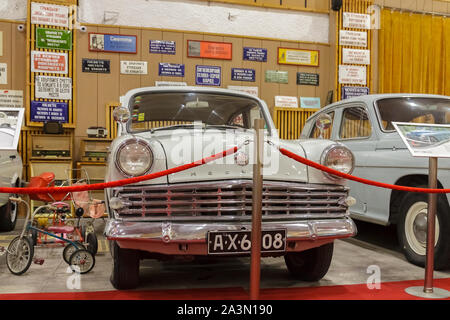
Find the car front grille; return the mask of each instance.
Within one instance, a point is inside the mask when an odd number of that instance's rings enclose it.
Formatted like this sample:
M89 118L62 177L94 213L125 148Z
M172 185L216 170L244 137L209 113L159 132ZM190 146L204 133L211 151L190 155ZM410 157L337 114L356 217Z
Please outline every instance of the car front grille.
M211 182L168 185L140 186L129 186L113 189L113 195L120 198L125 202L126 206L116 212L120 218L142 217L158 219L170 217L172 219L234 219L251 218L252 210L252 181L229 181L219 182ZM262 209L263 219L307 217L341 216L346 214L347 208L345 201L348 195L348 189L342 186L331 185L273 182L264 181L263 190L263 200Z

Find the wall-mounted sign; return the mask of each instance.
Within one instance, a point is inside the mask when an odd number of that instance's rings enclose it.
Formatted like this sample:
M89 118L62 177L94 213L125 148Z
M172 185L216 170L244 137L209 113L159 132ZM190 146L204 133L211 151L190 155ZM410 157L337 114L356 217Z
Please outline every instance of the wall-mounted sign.
M263 48L244 47L243 50L243 60L265 62L267 61L267 49Z
M226 87L228 88L228 89L236 91L243 92L250 94L256 97L258 97L258 87L240 86L234 86L230 85Z
M313 73L297 72L297 84L300 85L308 85L319 86L319 74Z
M255 70L253 69L236 68L232 68L231 76L231 80L236 81L242 81L255 82Z
M300 107L303 108L311 108L318 109L321 107L320 98L318 97L300 97Z
M68 74L67 53L46 52L42 51L31 51L31 71L34 72L55 73L60 74Z
M281 64L295 65L310 66L319 66L319 51L317 50L296 49L290 48L278 48L278 63Z
M191 40L187 40L188 51L187 54L188 57L197 58L208 58L215 59L232 60L232 43L218 42L203 41Z
M358 49L353 49L343 48L343 63L350 64L360 64L369 65L370 63L370 50Z
M217 66L207 66L197 65L196 68L196 75L195 77L196 81L196 85L201 85L220 86L221 84L221 67Z
M346 99L350 98L369 94L369 88L367 87L357 87L347 86L343 86L342 89L342 99Z
M68 30L54 29L41 28L37 27L36 30L36 48L48 49L71 50L72 48L72 32Z
M110 73L110 60L95 59L91 59L83 58L82 61L82 72L97 73Z
M72 79L65 77L39 76L35 76L35 98L55 99L68 100L72 100Z
M0 56L3 56L3 31L0 31Z
M31 101L30 110L30 120L33 122L43 122L54 121L62 123L68 123L68 104L59 102L39 101Z
M100 33L89 33L89 51L105 52L128 53L137 53L137 36L133 35L106 34Z
M184 77L185 73L185 65L183 64L160 63L159 63L159 68L158 75L161 76L169 76Z
M69 11L69 7L67 6L42 3L31 2L31 23L33 24L48 25L64 27L68 27L69 18L68 15Z
M152 40L150 40L149 45L149 52L151 53L164 54L168 54L175 55L176 53L176 42L174 41L153 40Z
M120 70L121 74L146 74L148 73L147 68L147 61L120 61Z
M0 150L17 150L17 147L21 131L23 119L24 112L24 108L0 107Z
M13 107L22 108L23 106L23 91L21 90L0 90L0 107Z
M355 13L349 12L343 12L343 27L345 28L366 29L370 29L371 23L370 15L366 14Z
M7 63L0 63L0 84L7 84Z
M287 84L288 82L288 71L267 70L266 70L265 73L265 82L280 83Z
M168 81L155 81L155 86L187 86L187 84L186 82Z
M354 46L367 48L367 32L352 31L344 30L340 30L339 33L339 45L344 46Z
M289 96L275 96L275 107L290 108L298 108L298 101L297 97Z
M366 85L366 67L364 66L339 65L339 83L344 84L351 84Z

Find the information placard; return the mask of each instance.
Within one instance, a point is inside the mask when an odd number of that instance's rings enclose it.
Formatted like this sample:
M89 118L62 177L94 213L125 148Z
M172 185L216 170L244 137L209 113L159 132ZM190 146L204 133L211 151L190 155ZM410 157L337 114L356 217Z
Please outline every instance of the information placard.
M68 30L56 29L43 28L37 27L36 30L36 48L47 49L70 50L72 49L72 32Z
M231 80L236 81L240 81L255 82L255 70L253 69L236 68L232 68L231 76Z
M222 59L225 60L232 60L232 43L220 42L203 41L191 40L187 40L188 51L187 54L188 57L199 58Z
M267 70L266 70L265 73L265 82L280 83L287 84L288 82L288 71Z
M67 77L40 76L35 76L35 97L38 98L51 99L72 100L72 79Z
M68 123L68 104L60 102L38 101L31 101L30 110L30 120L33 122L43 122L54 121L62 123Z
M300 107L303 108L307 108L320 109L321 106L320 99L319 97L300 97Z
M356 97L364 95L368 95L370 91L368 87L359 87L347 86L343 86L342 89L342 99L346 99L354 97Z
M309 73L301 72L297 72L297 84L300 85L308 85L319 86L319 74L315 73Z
M219 86L221 85L221 67L217 66L207 66L197 65L196 68L196 85L200 85Z
M105 52L128 53L137 53L137 36L133 35L110 34L100 33L89 33L89 51Z
M184 77L185 73L185 65L183 64L160 63L159 63L159 68L158 75L161 76L169 76L180 77Z
M68 6L49 4L43 3L31 2L31 24L48 25L64 27L68 27L69 18L68 16L69 10Z
M295 65L308 66L312 66L316 67L319 66L319 51L317 50L298 49L290 48L284 48L278 47L278 63L281 64Z
M176 42L174 41L154 40L150 40L149 45L149 53L166 54L175 55L176 53Z
M95 73L110 73L110 60L96 59L91 59L83 58L82 61L82 72Z
M9 107L22 108L23 106L23 91L21 90L0 90L0 107Z
M297 97L291 96L275 96L275 107L288 108L298 108L298 101Z
M68 74L67 53L48 52L40 51L31 51L31 71L34 72L52 73L63 74Z
M340 30L339 35L339 45L344 46L351 46L362 47L366 48L367 46L367 32L352 31L344 30Z
M344 84L351 84L366 85L366 67L364 66L339 65L339 83Z
M187 84L186 82L170 81L155 81L155 86L187 86Z
M146 74L148 73L147 68L147 61L120 61L121 65L121 74Z
M345 28L366 29L370 29L371 25L371 20L370 15L350 12L343 12L343 27Z
M243 50L243 60L265 62L267 61L267 49L263 48L244 47Z
M3 31L0 31L0 56L3 56Z
M259 89L258 87L242 86L234 86L231 85L227 86L228 89L247 93L252 95L256 97L258 97L258 93Z
M343 48L343 63L350 64L356 64L369 65L370 63L370 50L360 49L355 49Z

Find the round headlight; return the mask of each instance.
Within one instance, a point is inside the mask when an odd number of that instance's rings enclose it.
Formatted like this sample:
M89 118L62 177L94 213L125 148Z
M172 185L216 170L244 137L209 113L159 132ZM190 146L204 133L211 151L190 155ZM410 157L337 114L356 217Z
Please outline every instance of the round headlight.
M321 160L321 164L328 167L333 169L347 174L351 174L354 168L354 157L352 152L346 147L342 145L332 145L326 148L322 154ZM323 172L329 178L336 179L340 179L340 177Z
M142 140L135 139L131 139L125 141L120 145L116 154L116 165L119 170L125 175L131 177L139 176L144 174L150 170L153 163L153 153L150 147L146 141Z

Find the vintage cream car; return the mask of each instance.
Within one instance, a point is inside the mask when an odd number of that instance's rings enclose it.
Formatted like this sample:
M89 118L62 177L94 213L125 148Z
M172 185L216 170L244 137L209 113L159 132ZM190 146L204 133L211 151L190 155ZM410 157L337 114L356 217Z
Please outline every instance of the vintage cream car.
M137 287L139 280L139 261L146 258L159 259L171 257L193 258L197 256L241 256L250 254L250 237L252 213L252 177L254 146L254 131L251 124L257 117L265 120L264 177L262 211L262 256L284 256L288 270L298 279L309 281L320 280L326 273L331 263L334 239L350 237L356 234L355 224L348 216L348 207L355 200L349 196L345 181L308 167L280 154L276 146L282 146L299 155L345 172L352 172L354 162L353 154L344 146L328 140L316 139L280 141L266 103L249 94L236 91L198 87L151 87L131 90L122 99L122 107L115 110L115 118L122 123L121 134L111 143L106 181L113 181L160 171L196 161L235 146L239 147L238 152L207 164L169 175L131 185L105 190L109 217L104 233L109 241L113 259L112 284L120 289Z

